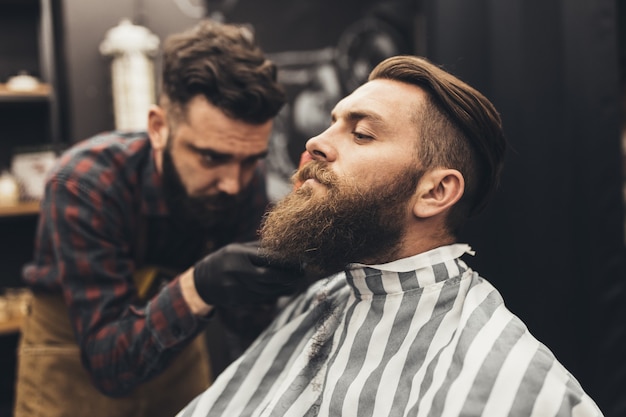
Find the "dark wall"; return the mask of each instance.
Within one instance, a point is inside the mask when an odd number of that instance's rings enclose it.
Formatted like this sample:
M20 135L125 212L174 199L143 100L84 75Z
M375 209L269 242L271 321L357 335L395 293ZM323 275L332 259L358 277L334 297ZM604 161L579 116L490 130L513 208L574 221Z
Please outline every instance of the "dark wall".
M609 416L626 416L623 389L626 385L626 364L622 356L626 349L626 283L620 137L620 91L616 3L611 0L578 0L492 1L439 0L424 3L429 26L428 53L430 57L484 92L502 113L505 131L510 143L501 189L492 206L466 230L464 238L477 250L477 257L468 261L501 290L508 306L525 320L531 332L552 349Z

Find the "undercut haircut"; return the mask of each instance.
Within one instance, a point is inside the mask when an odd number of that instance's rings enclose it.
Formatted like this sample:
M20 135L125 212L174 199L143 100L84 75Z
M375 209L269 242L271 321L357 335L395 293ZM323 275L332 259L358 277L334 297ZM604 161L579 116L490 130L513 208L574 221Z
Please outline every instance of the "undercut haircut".
M458 170L463 176L465 181L465 191L459 202L452 207L447 218L447 227L451 233L456 234L467 218L482 211L493 195L499 184L506 146L500 115L490 101L482 94L461 80L425 59L414 56L397 56L385 60L376 66L370 74L369 80L382 79L393 80L417 86L426 92L428 98L424 106L416 110L415 118L418 128L419 136L416 140L416 153L423 171L435 168L450 168Z

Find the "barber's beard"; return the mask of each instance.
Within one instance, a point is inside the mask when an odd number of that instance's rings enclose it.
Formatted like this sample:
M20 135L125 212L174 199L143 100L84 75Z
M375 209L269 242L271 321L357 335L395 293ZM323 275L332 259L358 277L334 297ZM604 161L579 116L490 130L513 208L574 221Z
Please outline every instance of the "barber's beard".
M282 200L267 214L261 229L261 251L273 263L305 266L316 274L328 275L342 270L352 262L381 263L393 260L401 245L407 216L407 202L412 195L421 176L420 172L414 172L394 178L392 182L365 189L341 181L322 163L314 161L307 164L294 176L294 180L302 182L311 177L327 187L325 195L317 195L311 186L302 186Z
M213 196L192 196L188 195L173 161L170 149L166 148L163 153L163 166L162 179L166 202L174 220L182 225L203 230L222 229L232 227L235 220L237 210L235 209L239 202L243 199L242 195L233 196L223 193Z

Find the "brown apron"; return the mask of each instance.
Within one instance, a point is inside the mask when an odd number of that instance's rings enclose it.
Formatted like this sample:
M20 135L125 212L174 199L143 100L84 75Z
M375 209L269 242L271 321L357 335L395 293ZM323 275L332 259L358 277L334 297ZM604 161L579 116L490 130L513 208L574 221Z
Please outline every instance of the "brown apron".
M104 395L95 388L80 361L79 348L75 341L66 306L61 296L34 295L29 314L24 320L18 351L18 363L14 417L124 417L128 416L173 417L196 396L209 386L211 373L205 339L202 334L178 355L163 373L138 387L128 397L112 398Z

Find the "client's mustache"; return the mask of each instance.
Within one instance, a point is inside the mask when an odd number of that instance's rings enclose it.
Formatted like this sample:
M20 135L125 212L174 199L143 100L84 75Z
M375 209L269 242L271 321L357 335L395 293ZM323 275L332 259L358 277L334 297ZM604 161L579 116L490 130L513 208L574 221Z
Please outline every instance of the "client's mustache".
M326 162L320 161L312 161L307 163L302 167L293 175L292 180L295 183L302 183L308 179L313 179L320 183L329 187L332 187L336 185L338 180L336 175L329 169Z

